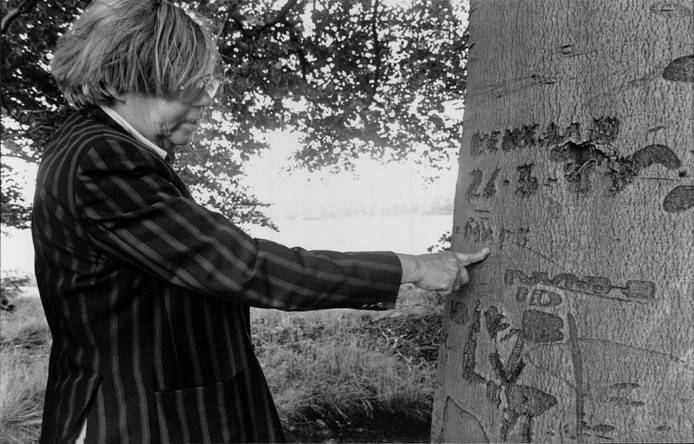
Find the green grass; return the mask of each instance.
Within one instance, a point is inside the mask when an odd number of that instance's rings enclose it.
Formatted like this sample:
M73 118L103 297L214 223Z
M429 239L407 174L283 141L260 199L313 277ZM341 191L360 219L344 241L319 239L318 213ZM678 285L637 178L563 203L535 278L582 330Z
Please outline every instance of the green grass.
M434 370L440 332L440 300L428 293L411 288L401 293L396 311L377 312L339 310L299 313L289 313L270 310L253 310L252 327L255 346L289 438L309 442L409 442L428 441ZM0 312L0 444L35 442L39 434L50 340L40 301L36 298L17 298L12 301L16 307L14 312Z

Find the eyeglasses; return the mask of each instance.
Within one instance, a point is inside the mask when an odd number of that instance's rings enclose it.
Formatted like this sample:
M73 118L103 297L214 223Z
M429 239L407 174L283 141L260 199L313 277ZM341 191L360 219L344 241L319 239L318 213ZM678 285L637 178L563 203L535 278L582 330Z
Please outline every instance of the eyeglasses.
M185 103L191 103L197 100L203 90L206 92L210 99L214 98L221 84L221 79L214 77L208 77L199 79L187 87L183 88L179 91L179 99Z

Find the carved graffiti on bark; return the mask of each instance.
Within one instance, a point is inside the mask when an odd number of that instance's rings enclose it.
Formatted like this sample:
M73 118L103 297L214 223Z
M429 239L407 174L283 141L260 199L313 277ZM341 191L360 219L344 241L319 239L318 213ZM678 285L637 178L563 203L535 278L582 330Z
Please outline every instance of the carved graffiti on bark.
M569 141L553 148L550 152L550 161L563 164L565 178L569 184L571 191L579 193L590 193L594 187L592 175L600 171L609 178L610 184L609 192L616 193L622 191L637 178L643 170L658 163L671 171L681 167L681 161L671 148L665 145L657 144L648 145L627 156L623 156L605 149L593 139L579 143Z
M560 289L572 291L596 297L626 302L643 302L652 301L655 297L656 286L653 281L628 280L624 286L614 285L607 277L593 276L580 277L570 273L560 273L551 278L547 272L534 271L528 275L522 271L513 269L506 269L504 276L504 284L508 286L519 284L525 287L533 287L539 284ZM516 298L524 299L527 295L527 290L517 290ZM549 299L545 298L547 305L552 305L552 296L548 295ZM622 294L614 295L614 291Z
M580 195L596 192L596 178L605 177L608 184L607 191L613 195L624 190L638 178L646 168L659 164L670 171L681 167L682 161L669 146L661 144L650 144L642 147L629 155L620 154L621 150L610 147L620 132L620 120L613 116L603 116L594 120L585 130L580 123L572 122L562 130L553 121L539 134L537 124L525 125L515 128L473 134L470 143L471 156L477 157L487 153L501 152L506 153L519 149L538 147L550 148L549 161L562 164L565 178L570 191ZM494 197L497 193L496 182L501 170L497 167L490 173L485 186L480 190L485 172L477 168L471 172L471 181L466 193L468 199ZM677 186L668 194L663 203L663 208L666 212L675 213L694 207L694 185ZM534 163L526 163L516 167L519 174L518 185L515 190L522 197L529 197L538 191L538 179L531 174ZM691 75L692 56L685 56L673 61L666 71L671 80L684 81ZM686 171L679 171L676 178L646 177L642 179L669 180L680 180L689 176ZM551 174L541 182L549 188L559 180ZM501 183L505 186L511 182L505 177Z
M595 143L606 144L614 141L619 133L620 122L616 117L604 116L593 120L585 132L580 123L572 122L563 130L554 122L549 123L542 133L538 133L539 124L523 125L519 127L503 130L503 138L498 138L502 131L497 130L487 133L478 132L472 135L470 146L470 152L473 157L498 151L499 147L505 152L527 148L560 145L569 141L576 143L580 142L584 133Z
M663 208L666 212L675 213L690 209L694 207L694 185L682 185L684 186L679 186L670 191L666 196L663 202Z
M532 423L534 418L543 414L557 404L556 398L552 395L532 386L517 383L525 365L522 359L522 352L526 341L550 341L556 338L555 330L558 326L555 316L548 313L534 312L528 315L524 314L523 329L513 329L509 335L514 335L516 341L505 363L497 350L489 354L489 361L494 371L494 379L488 379L477 372L476 351L480 333L482 316L478 299L473 312L470 330L463 351L463 379L471 383L485 385L487 398L499 408L503 408L503 418L500 430L500 436L503 441L507 441L511 430L520 422L520 439L524 442L532 442ZM490 339L496 344L499 333L508 329L510 325L497 307L492 305L484 313L485 328Z
M683 56L675 59L670 62L663 72L663 78L667 80L681 82L694 82L694 54Z
M462 238L476 243L481 242L494 241L494 230L488 221L484 218L480 219L473 217L469 217L462 229Z

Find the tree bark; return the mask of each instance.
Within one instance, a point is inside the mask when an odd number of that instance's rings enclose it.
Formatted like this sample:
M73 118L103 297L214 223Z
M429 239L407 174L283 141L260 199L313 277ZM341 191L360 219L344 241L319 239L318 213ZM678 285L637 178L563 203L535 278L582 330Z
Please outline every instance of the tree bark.
M471 5L468 86L454 217L453 249L467 252L491 245L492 256L471 270L471 283L446 301L445 342L440 349L438 381L433 413L432 436L433 442L694 442L694 15L691 1L664 0L473 0Z

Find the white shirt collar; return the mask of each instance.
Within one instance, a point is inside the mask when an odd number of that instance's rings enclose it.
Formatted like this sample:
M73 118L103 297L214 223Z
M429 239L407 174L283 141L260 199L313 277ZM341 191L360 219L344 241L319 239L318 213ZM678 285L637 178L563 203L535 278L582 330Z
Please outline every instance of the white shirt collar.
M167 155L166 151L156 145L146 138L140 133L121 116L116 111L109 107L104 105L99 105L101 109L120 125L134 137L149 149L153 151L163 159L165 159Z

